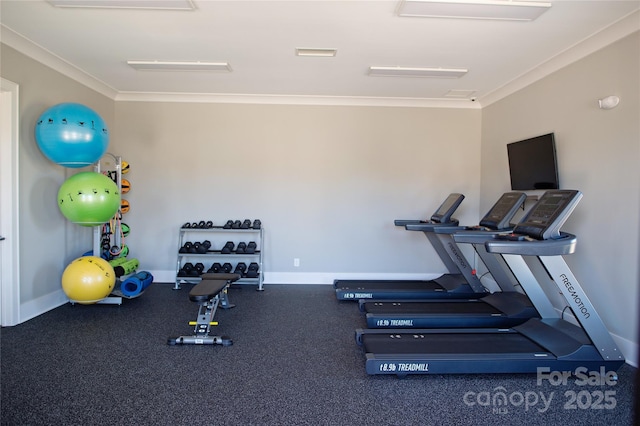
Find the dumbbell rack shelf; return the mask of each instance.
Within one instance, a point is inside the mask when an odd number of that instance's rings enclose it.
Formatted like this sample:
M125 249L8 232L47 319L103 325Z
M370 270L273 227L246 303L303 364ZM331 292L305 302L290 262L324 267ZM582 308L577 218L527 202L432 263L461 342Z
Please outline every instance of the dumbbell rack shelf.
M263 269L264 227L262 226L258 229L228 229L218 226L209 228L179 228L179 242L178 247L182 248L188 242L202 242L206 240L211 241L211 247L204 253L188 253L178 252L176 270L176 277L174 289L180 289L181 283L196 284L201 281L200 276L180 276L180 271L185 264L189 262L193 263L198 262L204 263L208 260L202 273L206 273L214 262L225 263L231 263L234 268L240 261L248 265L253 262L257 263L259 267L257 277L253 278L243 277L232 284L256 284L258 292L263 290ZM234 248L241 242L255 242L257 247L254 253L236 253L234 249L232 253L222 253L222 247L229 241L234 242Z

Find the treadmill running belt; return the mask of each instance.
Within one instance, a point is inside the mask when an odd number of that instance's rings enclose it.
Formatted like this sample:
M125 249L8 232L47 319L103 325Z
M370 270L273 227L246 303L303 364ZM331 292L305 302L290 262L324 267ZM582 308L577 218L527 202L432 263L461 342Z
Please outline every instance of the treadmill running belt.
M458 333L450 334L446 333L438 334L403 333L394 335L400 337L390 338L391 334L376 335L374 334L362 336L364 346L367 353L382 354L403 354L407 355L418 354L473 354L524 353L548 352L529 339L517 333Z
M478 302L468 302L466 301L457 303L453 302L440 302L434 303L428 302L422 303L418 302L410 303L398 303L393 306L394 302L387 302L383 304L377 304L372 302L366 303L366 312L372 314L381 314L391 316L398 315L405 316L417 314L443 314L460 315L479 314L498 315L503 312L486 303Z
M365 289L368 291L385 290L394 290L394 285L403 290L431 290L442 289L442 286L434 281L410 281L392 282L388 281L360 282L355 281L351 282L339 282L339 288L344 289L354 289L352 290Z

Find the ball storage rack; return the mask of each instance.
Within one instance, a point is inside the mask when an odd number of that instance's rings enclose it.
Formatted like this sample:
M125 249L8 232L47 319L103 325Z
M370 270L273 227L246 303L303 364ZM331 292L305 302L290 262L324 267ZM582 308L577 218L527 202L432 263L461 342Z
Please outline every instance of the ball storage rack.
M94 171L98 173L102 173L106 171L115 171L116 180L116 184L121 195L122 193L122 158L106 152L105 155L98 161L94 164ZM116 279L116 286L110 295L99 301L95 304L114 304L121 305L124 298L134 298L139 297L142 293L132 297L128 297L122 294L118 285L124 277L120 277ZM102 244L102 225L93 228L93 255L97 257L101 257L102 251L101 242ZM114 239L113 243L119 247L122 245L121 233L121 225L120 221L115 221L115 229L111 230ZM110 168L103 170L103 163ZM121 215L120 208L115 215Z

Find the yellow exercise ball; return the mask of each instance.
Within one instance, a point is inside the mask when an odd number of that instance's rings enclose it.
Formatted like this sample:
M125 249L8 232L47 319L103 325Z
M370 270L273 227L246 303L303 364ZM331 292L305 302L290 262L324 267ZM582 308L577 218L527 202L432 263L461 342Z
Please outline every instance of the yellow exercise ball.
M115 285L116 276L113 267L105 260L99 257L91 256L85 256L74 260L65 269L62 276L62 289L70 300L81 304L93 304L107 297L112 291Z

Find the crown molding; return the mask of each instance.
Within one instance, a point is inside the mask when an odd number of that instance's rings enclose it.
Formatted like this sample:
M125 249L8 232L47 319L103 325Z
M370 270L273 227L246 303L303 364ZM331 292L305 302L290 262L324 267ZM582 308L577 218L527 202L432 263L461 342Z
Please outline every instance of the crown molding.
M265 95L242 94L197 93L121 92L115 97L115 101L144 102L172 102L195 103L217 103L240 104L297 105L340 106L365 106L390 107L439 108L481 108L478 104L469 100L451 99L405 98L383 97L332 96L290 95L264 94Z
M588 37L568 48L548 60L524 73L494 91L479 98L482 107L488 106L518 91L555 72L599 50L640 30L640 10L636 10L595 34Z
M15 32L4 25L0 24L0 42L41 63L82 84L112 99L116 98L117 90L72 64L25 37Z

